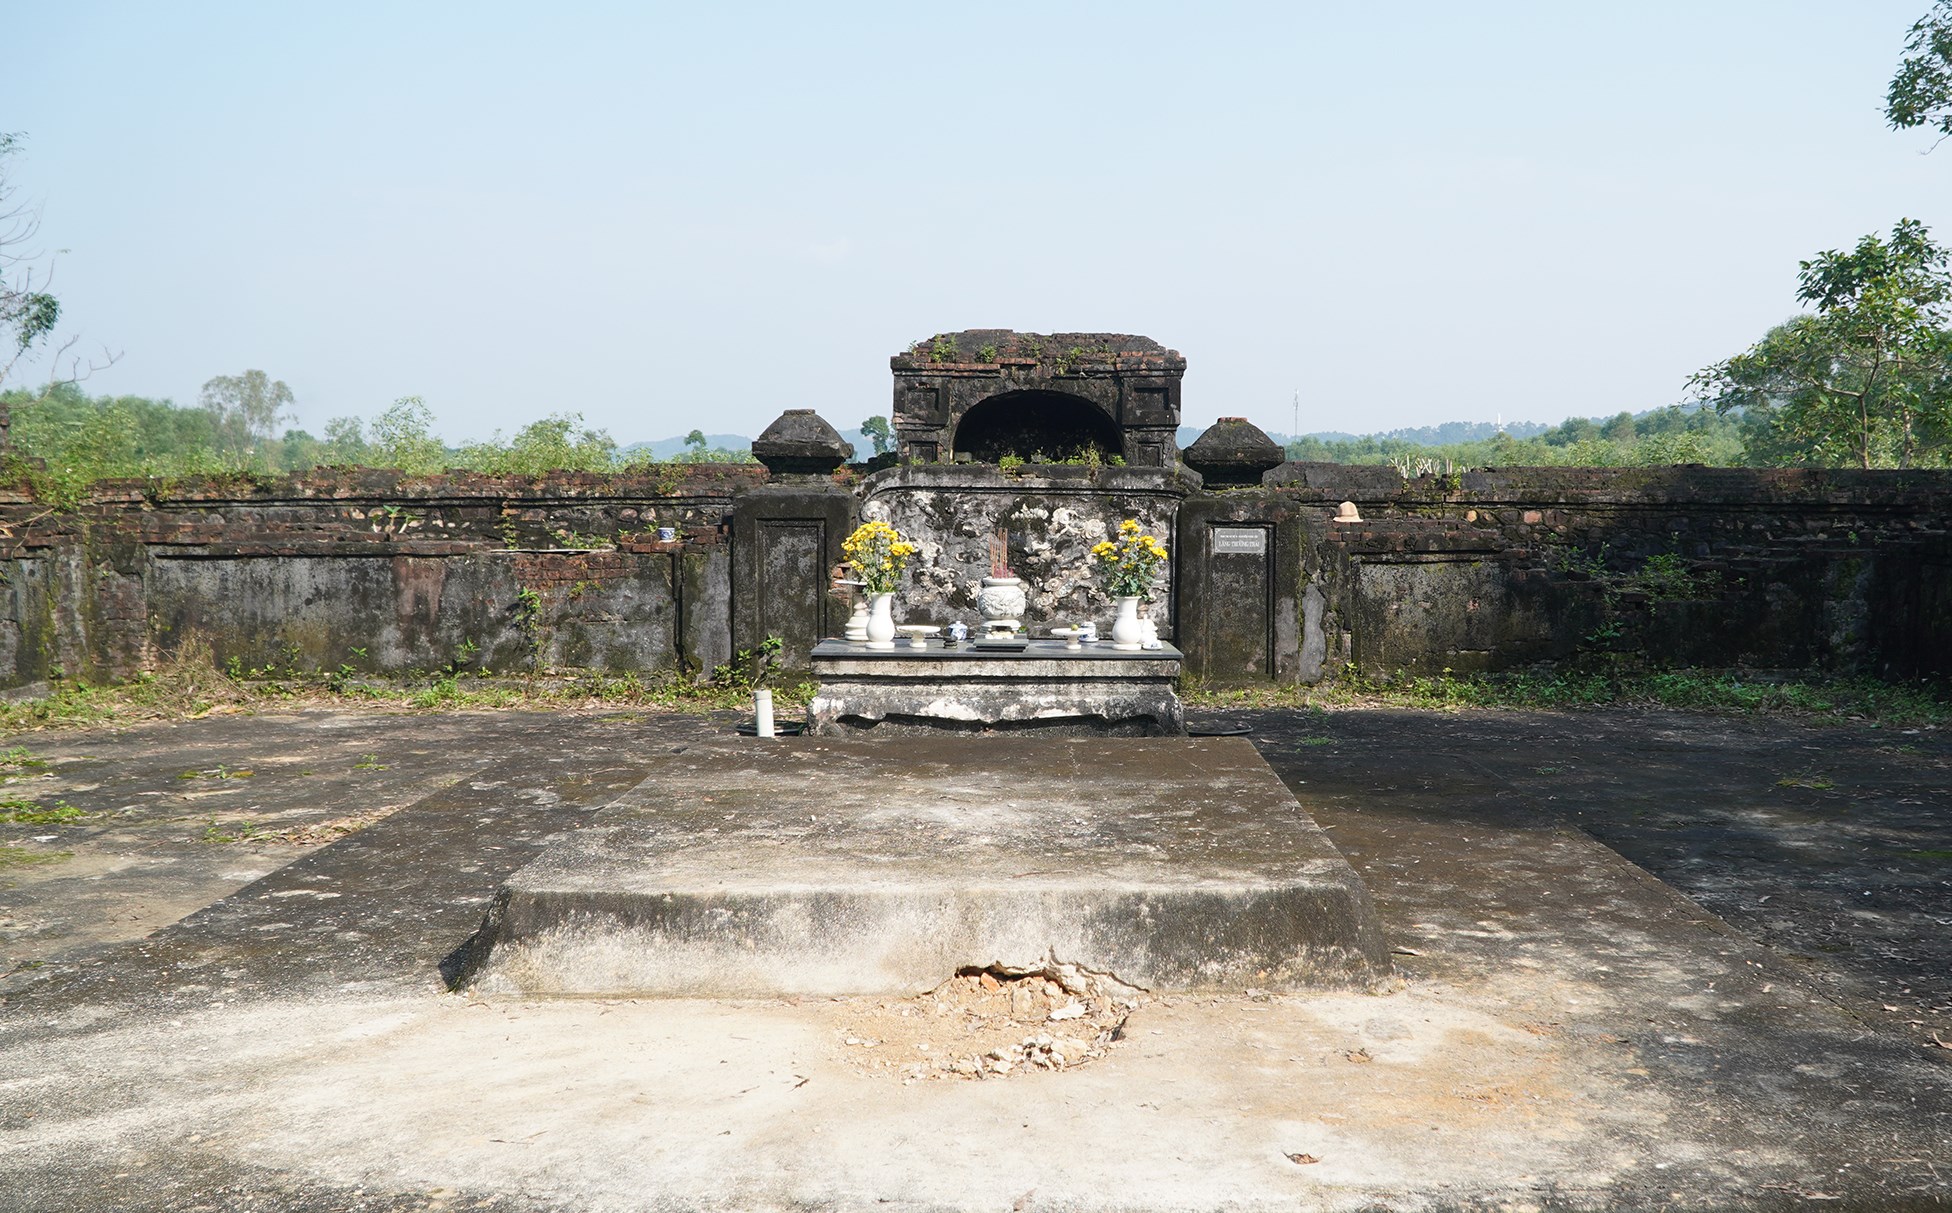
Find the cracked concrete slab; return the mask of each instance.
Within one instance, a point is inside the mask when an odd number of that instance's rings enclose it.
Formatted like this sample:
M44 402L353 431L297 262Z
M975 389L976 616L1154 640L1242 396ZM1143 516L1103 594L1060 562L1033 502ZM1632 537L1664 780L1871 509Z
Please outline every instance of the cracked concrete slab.
M703 995L922 993L965 967L1022 970L1061 963L1147 990L1288 988L1360 984L1387 976L1389 957L1371 900L1359 877L1252 747L1240 738L1103 740L932 736L887 741L793 737L767 746L697 745L663 759L645 780L514 874L495 898L473 981L479 989L500 993Z

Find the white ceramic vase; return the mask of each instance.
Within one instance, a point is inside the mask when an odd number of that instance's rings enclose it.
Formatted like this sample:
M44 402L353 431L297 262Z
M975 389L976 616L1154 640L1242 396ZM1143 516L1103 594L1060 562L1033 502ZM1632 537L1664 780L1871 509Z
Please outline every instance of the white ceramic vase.
M1118 613L1111 632L1114 650L1135 651L1142 647L1143 631L1137 612L1138 595L1117 597Z
M876 649L893 649L896 629L892 613L893 592L871 594L866 633L868 647Z

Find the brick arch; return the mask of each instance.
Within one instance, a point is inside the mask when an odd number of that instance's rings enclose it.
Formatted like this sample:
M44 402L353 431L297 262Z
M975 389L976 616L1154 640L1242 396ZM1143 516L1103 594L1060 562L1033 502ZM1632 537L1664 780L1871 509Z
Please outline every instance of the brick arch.
M1100 459L1125 455L1123 435L1115 417L1097 401L1062 391L1040 388L1003 391L970 403L951 418L953 452L969 455L977 462L994 463L1007 454L1027 459L1039 454L1055 462L1094 452Z

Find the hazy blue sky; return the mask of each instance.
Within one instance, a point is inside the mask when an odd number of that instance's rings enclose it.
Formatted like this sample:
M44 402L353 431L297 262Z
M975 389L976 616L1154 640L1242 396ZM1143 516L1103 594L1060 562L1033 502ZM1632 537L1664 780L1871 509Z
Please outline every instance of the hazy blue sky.
M930 332L980 326L1144 333L1185 353L1187 422L1233 413L1288 431L1298 387L1303 429L1369 430L1458 419L1557 419L1674 403L1692 370L1742 348L1791 312L1797 260L1912 216L1952 239L1952 147L1883 128L1882 94L1924 0L1585 3L785 5L8 3L0 127L30 134L14 175L41 211L71 329L124 354L90 389L195 398L204 379L256 366L293 386L304 426L422 394L452 441L571 409L627 442L702 429L753 434L784 407L813 407L844 428L889 407L888 355Z

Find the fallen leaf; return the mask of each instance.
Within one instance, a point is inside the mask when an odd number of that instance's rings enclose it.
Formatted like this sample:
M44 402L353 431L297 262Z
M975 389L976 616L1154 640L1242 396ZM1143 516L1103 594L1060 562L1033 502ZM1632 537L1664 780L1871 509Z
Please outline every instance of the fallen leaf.
M1320 1159L1312 1154L1304 1153L1289 1153L1285 1155L1291 1162L1301 1165L1307 1165L1319 1163Z
M1358 1063L1369 1063L1374 1059L1365 1047L1345 1053L1345 1057L1351 1062Z

